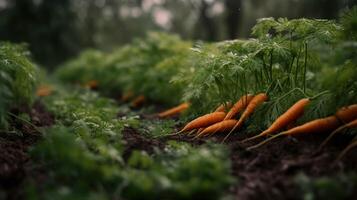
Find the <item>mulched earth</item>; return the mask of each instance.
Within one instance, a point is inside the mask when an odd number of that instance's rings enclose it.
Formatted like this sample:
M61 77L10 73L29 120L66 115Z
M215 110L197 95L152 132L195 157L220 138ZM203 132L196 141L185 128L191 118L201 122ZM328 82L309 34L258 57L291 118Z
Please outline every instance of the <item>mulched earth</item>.
M30 125L20 120L11 117L10 121L11 127L15 127L21 134L9 133L0 133L0 199L23 199L22 196L23 191L22 186L24 180L31 172L28 170L30 161L30 157L28 154L28 149L33 145L41 138L41 134ZM38 127L50 126L50 125L54 124L54 116L48 113L41 102L38 101L34 103L33 108L21 107L10 111L16 115L20 113L27 113L30 117L30 122L34 125Z
M321 134L317 135L306 135L299 138L287 137L277 139L257 149L248 152L245 148L258 142L243 143L238 142L247 136L246 135L232 136L224 142L230 150L230 156L232 167L232 175L238 178L238 184L228 190L233 194L235 198L241 200L270 199L274 200L285 199L301 199L301 194L294 181L294 177L302 172L310 177L333 176L343 172L356 171L357 167L357 151L351 151L342 161L336 161L337 156L348 143L345 137L341 138L337 138L323 150L319 152L317 150L322 141L326 138L326 135ZM195 146L203 145L208 141L221 142L225 136L219 135L206 139L198 139L192 140L192 137L178 135L165 138L164 140L174 140L188 142ZM164 145L162 140L145 138L141 138L140 141L147 141L143 143L150 144L150 148L146 147L140 147L141 150L147 150L151 151L153 147L151 145L159 144L160 149ZM357 187L354 192L357 194ZM353 199L353 195L349 198ZM131 141L132 144L136 142Z
M155 148L163 149L165 146L165 144L163 140L155 139L147 137L130 127L125 127L122 133L123 133L123 138L125 145L125 147L123 155L124 160L127 160L130 156L131 154L134 150L145 151L149 154L155 153L154 152Z
M231 174L238 179L238 183L228 190L235 198L240 200L271 199L277 200L282 199L299 199L301 194L294 182L294 177L298 174L302 172L311 177L332 176L351 171L356 171L357 167L357 151L352 151L341 161L336 161L336 157L347 144L348 140L337 137L333 142L320 152L316 150L320 143L327 136L321 135L306 136L299 138L287 137L277 139L265 145L258 149L250 151L244 150L253 143L244 143L238 142L248 135L240 134L242 135L232 135L225 143L230 151L230 157L232 168ZM29 176L33 176L40 177L37 171L31 170L33 167L27 151L30 146L35 144L41 136L32 126L15 119L11 120L12 125L23 133L23 135L0 134L0 168L0 199L23 199L22 186L24 179ZM150 154L154 153L156 148L163 149L167 140L174 140L187 142L195 146L204 145L207 141L222 142L224 135L219 135L206 139L196 139L194 140L190 137L180 135L163 138L151 138L130 127L126 127L123 132L123 139L125 144L123 157L126 161L134 150L143 150ZM15 114L22 113L26 113L30 116L31 122L38 127L54 125L54 118L50 113L49 114L41 103L37 101L31 109L25 107L11 111ZM158 120L151 117L140 116L148 120Z

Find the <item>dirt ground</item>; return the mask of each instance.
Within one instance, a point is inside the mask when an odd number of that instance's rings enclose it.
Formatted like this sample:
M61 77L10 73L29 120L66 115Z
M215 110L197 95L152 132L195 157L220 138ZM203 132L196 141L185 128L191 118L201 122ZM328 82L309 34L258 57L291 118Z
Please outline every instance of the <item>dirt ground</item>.
M11 126L21 131L22 135L10 133L0 133L0 138L0 199L23 199L23 194L22 185L25 178L31 173L30 158L27 150L41 138L41 134L37 131L29 124L14 118L10 119ZM54 118L44 107L40 102L36 102L31 109L25 107L21 107L18 109L12 109L11 112L15 114L22 113L27 113L30 117L30 123L38 127L50 126L50 125L54 124ZM1 191L5 191L4 195Z
M324 149L318 153L316 149L321 142L326 136L322 134L296 138L290 137L280 138L257 149L250 151L244 149L254 143L242 143L238 141L248 136L243 134L230 136L225 142L230 151L230 156L232 167L231 173L239 180L237 184L227 190L227 191L235 196L235 199L243 200L268 199L266 200L293 199L297 199L300 195L299 190L295 187L293 179L296 175L302 172L312 177L329 176L335 175L341 172L355 171L357 167L357 151L351 151L342 161L335 161L338 154L349 141L342 138L338 138ZM28 148L36 143L42 136L31 126L14 118L10 120L12 125L23 132L23 135L5 134L1 134L0 140L0 188L0 200L4 197L8 199L23 199L22 185L26 177L33 176L41 176L36 172L32 171L31 162L28 152ZM216 142L222 142L224 135L217 135L208 139L197 139L192 141L190 137L182 136L175 136L154 139L139 133L136 129L128 127L123 130L123 138L125 142L124 159L128 159L133 150L142 150L152 154L155 147L163 150L166 140L175 140L188 142L194 145L201 145L205 143L209 140ZM11 111L15 114L22 112L28 113L30 117L30 122L39 127L54 125L54 118L44 107L40 102L36 102L32 109L24 108ZM6 191L5 195L1 191Z

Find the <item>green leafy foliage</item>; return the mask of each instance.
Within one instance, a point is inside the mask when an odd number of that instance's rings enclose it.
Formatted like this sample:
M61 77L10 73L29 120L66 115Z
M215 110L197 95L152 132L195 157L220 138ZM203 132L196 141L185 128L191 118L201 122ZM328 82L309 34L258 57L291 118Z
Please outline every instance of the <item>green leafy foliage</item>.
M36 74L37 70L35 66L29 59L28 55L29 53L26 49L26 45L16 45L2 42L0 45L0 112L0 128L7 129L7 113L11 106L15 107L21 104L28 105L33 101L33 95L36 83Z
M48 199L52 195L69 199L80 198L100 198L109 199L117 197L128 199L159 199L163 198L176 199L188 199L192 197L210 199L217 199L222 196L229 186L233 183L230 174L230 164L227 158L227 152L222 146L216 145L203 146L199 148L193 147L187 144L171 142L164 150L155 149L154 154L150 155L143 151L133 151L127 161L123 160L125 142L122 137L122 131L125 126L136 126L141 133L154 136L167 133L172 131L173 121L137 123L134 118L118 118L117 113L121 110L110 99L99 97L96 93L86 90L69 91L64 88L56 93L43 99L47 108L55 114L57 126L45 130L45 138L40 144L35 146L31 151L32 156L36 162L44 164L49 176L41 191L35 189L36 182L30 182L27 189L29 195L35 198L40 195L43 199Z
M62 80L68 82L84 84L89 81L96 80L99 82L99 91L104 94L117 97L122 93L131 91L138 95L144 94L149 100L169 104L174 104L178 103L182 94L182 85L173 86L170 82L171 78L181 70L190 66L189 62L191 42L182 41L178 36L152 32L148 34L146 38L135 40L132 44L116 50L108 55L93 50L82 53L80 57L67 63L56 72L57 76Z
M308 178L305 174L300 174L295 177L295 182L299 187L303 194L302 199L306 200L323 199L331 200L334 199L349 199L354 197L354 191L357 186L357 176L354 172L349 174L341 174L334 177Z
M173 143L167 147L165 151L151 158L146 154L141 154L137 153L132 155L129 162L133 168L128 170L126 174L128 181L128 185L123 190L123 196L129 199L141 199L145 197L141 194L149 194L144 198L151 199L190 199L194 198L213 199L218 199L232 182L232 180L229 175L229 163L225 161L225 151L217 146L194 148L188 145L177 143Z
M105 54L99 51L95 50L87 50L83 52L82 52L78 58L74 60L69 61L66 63L58 70L57 75L61 80L71 83L78 84L84 84L89 81L92 80L96 80L96 78L101 71L105 58Z

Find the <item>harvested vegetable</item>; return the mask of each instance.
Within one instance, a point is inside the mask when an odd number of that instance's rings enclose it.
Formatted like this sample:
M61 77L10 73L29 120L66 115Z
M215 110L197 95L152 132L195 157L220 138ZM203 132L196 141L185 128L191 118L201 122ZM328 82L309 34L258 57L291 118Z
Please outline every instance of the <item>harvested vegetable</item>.
M91 80L87 82L84 84L85 89L86 88L93 89L96 89L98 86L98 81L96 80Z
M145 96L141 95L137 97L131 102L131 106L135 108L139 107L144 104L146 100Z
M355 140L347 146L339 155L337 159L337 160L341 160L349 151L356 147L357 147L357 140Z
M126 102L130 100L134 95L135 94L131 91L129 91L125 93L121 96L120 100L123 102Z
M339 126L340 122L338 120L335 116L330 116L328 117L314 120L301 125L294 128L280 133L271 137L256 145L249 147L248 150L254 149L259 147L276 138L283 136L294 136L303 134L307 134L319 132L327 132L331 131L335 129Z
M357 104L355 104L339 109L335 115L338 119L344 123L347 123L357 118Z
M203 128L209 126L218 122L223 121L223 120L226 115L226 113L222 112L212 112L214 113L207 114L197 118L188 123L180 132L182 132L189 131L194 129Z
M212 125L206 128L201 132L200 132L199 136L203 135L212 134L219 132L223 132L233 130L231 129L235 127L234 126L239 122L236 120L226 120L219 122Z
M243 142L249 141L264 136L269 135L281 130L297 120L298 118L302 116L304 112L304 108L307 106L311 99L307 98L303 98L297 102L292 106L283 114L274 121L274 122L269 128L258 135L252 137L247 139L243 140Z
M36 91L36 95L40 97L43 97L48 96L52 94L53 90L52 86L48 85L42 85L38 87Z
M251 100L253 99L254 95L248 94L249 95L245 95L238 100L233 106L227 114L225 118L223 119L226 120L231 119L235 117L238 113L245 109Z
M170 117L174 116L183 112L189 108L190 104L186 102L187 103L183 103L177 106L167 110L158 114L159 117L162 118Z
M322 149L332 138L334 136L338 133L345 129L350 128L357 128L357 119L356 119L352 121L342 126L341 126L331 133L322 143L319 148L320 149Z
M237 128L241 127L246 119L250 116L252 115L256 108L264 102L268 100L268 98L267 94L263 93L259 93L258 95L254 96L254 97L250 102L241 116L239 120L231 130L227 136L225 137L223 141L225 141L233 131Z
M329 132L334 130L340 126L341 122L348 122L352 120L357 117L357 105L355 104L345 107L342 108L337 111L335 115L324 118L318 119L308 122L304 124L280 133L256 145L250 147L247 149L253 149L259 147L272 140L279 137L284 136L288 136L288 135L292 136L304 134L308 134L322 132Z
M230 109L232 107L232 103L228 102L226 104L222 104L216 108L214 112L226 112L226 110Z

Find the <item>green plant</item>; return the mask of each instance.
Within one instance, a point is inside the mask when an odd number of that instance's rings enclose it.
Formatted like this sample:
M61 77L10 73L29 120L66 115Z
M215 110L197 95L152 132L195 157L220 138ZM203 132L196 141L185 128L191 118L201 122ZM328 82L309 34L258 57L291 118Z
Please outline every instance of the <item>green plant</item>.
M1 42L0 45L0 109L0 129L8 129L7 119L8 115L7 113L11 107L15 107L21 105L30 105L33 99L34 90L36 85L36 66L30 61L29 57L29 53L26 49L26 45L18 45L7 43Z
M354 172L349 174L343 174L337 175L333 177L309 178L304 174L298 174L295 178L295 183L299 188L302 193L301 199L307 200L322 199L332 200L333 199L346 199L353 198L354 195L353 192L357 185L357 176Z

